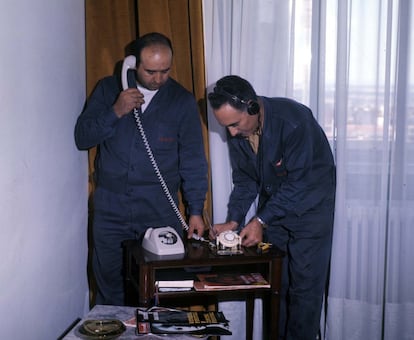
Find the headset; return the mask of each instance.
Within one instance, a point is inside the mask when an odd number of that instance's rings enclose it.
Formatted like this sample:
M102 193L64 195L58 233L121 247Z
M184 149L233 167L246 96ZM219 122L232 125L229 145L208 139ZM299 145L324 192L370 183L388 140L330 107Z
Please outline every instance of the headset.
M244 100L235 95L232 94L228 92L221 87L216 86L213 91L217 94L222 95L230 99L234 102L243 104L247 106L247 113L250 115L255 115L259 114L260 110L260 106L258 102L255 100Z

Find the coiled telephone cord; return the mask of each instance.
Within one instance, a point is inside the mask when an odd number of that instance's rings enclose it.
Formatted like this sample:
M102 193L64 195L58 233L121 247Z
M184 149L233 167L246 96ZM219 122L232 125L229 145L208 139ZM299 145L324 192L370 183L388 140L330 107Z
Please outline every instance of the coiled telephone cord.
M140 134L150 161L167 199L169 202L173 210L184 229L184 230L188 232L189 228L188 224L187 224L177 206L161 173L148 141L140 118L140 114L141 110L134 108L133 114L135 118L136 124ZM198 234L193 234L193 239L204 241L204 238L197 235Z

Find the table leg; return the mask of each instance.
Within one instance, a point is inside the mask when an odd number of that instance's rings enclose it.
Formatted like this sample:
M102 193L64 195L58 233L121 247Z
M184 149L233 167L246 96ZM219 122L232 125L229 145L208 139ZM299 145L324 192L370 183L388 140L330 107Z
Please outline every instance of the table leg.
M247 294L246 299L246 340L252 340L253 338L253 329L254 309L254 295L250 294Z
M281 277L282 273L282 258L274 258L271 262L271 286L270 295L271 293L270 302L270 315L268 319L270 323L270 340L278 339L279 314L280 302Z
M145 307L149 307L151 302L151 300L154 294L153 290L153 285L151 271L149 266L145 264L141 263L139 267L139 305Z

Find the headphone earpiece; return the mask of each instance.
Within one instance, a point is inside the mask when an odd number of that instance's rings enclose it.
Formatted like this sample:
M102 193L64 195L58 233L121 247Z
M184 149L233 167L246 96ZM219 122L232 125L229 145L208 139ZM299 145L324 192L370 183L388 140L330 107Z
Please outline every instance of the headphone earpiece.
M249 100L247 103L247 111L249 115L255 115L259 114L260 110L260 106L258 102L253 100Z
M260 110L260 106L258 102L254 100L244 100L228 92L222 88L220 87L215 87L213 91L214 93L219 94L225 96L235 102L239 102L247 106L247 113L250 115L255 115L259 114Z

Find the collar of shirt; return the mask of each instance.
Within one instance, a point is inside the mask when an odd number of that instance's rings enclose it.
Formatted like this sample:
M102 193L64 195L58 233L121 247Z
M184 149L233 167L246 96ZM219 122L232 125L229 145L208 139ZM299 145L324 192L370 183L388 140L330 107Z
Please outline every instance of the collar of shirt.
M150 90L140 86L139 84L137 87L138 89L144 96L145 103L141 105L141 112L144 112L150 103L152 99L158 91L159 90Z

